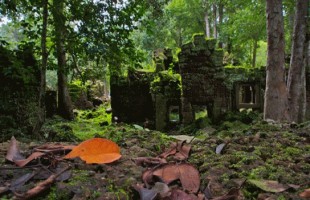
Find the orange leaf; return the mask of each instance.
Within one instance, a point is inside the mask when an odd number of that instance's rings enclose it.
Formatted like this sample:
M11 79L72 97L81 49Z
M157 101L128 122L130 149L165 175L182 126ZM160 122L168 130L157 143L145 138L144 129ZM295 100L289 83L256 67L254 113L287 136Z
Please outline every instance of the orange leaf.
M120 149L118 145L115 143L109 140L100 138L94 138L85 141L79 144L78 146L74 147L72 151L63 158L67 159L72 158L79 157L83 160L88 164L94 163L101 164L106 163L110 163L117 160L121 157L120 153Z
M309 188L307 189L306 189L301 193L298 195L302 198L310 198L310 188Z

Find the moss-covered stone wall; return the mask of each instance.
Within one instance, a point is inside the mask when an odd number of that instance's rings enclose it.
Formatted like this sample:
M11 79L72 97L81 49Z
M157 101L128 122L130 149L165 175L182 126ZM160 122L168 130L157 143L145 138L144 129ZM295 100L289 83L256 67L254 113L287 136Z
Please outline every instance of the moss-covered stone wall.
M154 121L155 114L155 110L150 90L150 83L153 78L154 74L150 73L136 71L132 71L128 73L128 77L111 77L111 103L113 115L113 118L120 122L126 122L141 123L147 121Z
M192 41L183 45L179 54L179 65L182 78L182 107L183 123L187 124L193 122L194 118L194 114L193 105L206 105L208 109L208 116L214 119L224 112L229 109L231 96L229 90L225 87L224 80L223 53L223 49L216 49L216 39L207 39L202 35L194 35Z
M0 141L7 140L13 135L27 135L31 134L37 122L38 112L38 98L39 90L40 72L33 55L31 47L25 47L21 50L12 51L0 46L0 123L0 132L1 136Z

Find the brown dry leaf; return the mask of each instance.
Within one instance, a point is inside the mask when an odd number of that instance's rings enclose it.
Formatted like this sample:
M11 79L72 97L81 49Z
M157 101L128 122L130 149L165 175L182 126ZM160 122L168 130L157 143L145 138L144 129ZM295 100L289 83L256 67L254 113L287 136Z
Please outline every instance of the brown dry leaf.
M146 186L147 187L149 188L151 183L153 183L153 170L151 169L147 169L147 170L143 172L142 177L142 179L144 183Z
M164 183L169 184L174 181L179 179L180 177L180 172L178 166L179 165L173 164L172 163L170 164L162 165L162 166L158 168L153 171L152 175L159 177Z
M198 170L192 165L186 163L182 163L184 164L179 165L180 175L180 180L184 189L190 192L196 193L197 192L198 192L200 185L200 176Z
M189 164L185 163L179 164L174 164L170 163L172 164L167 164L162 166L158 168L153 171L153 175L158 177L162 179L166 184L168 184L178 179L179 179L184 189L192 193L194 193L198 192L200 185L200 178L198 170L193 166Z
M187 141L178 141L177 143L175 142L171 144L169 149L163 153L159 155L159 157L164 158L166 158L171 155L174 155L174 158L178 160L185 160L189 157L189 153L191 149L191 145L187 145L186 142Z
M175 157L174 155L175 159L180 160L186 160L189 156L189 154L191 149L191 145L187 145L186 142L187 141L182 141L184 142L178 142L177 151L178 151L175 155Z
M16 160L20 160L25 159L21 154L18 146L17 141L14 136L12 136L9 147L6 157L6 159L12 162L14 162Z
M304 199L310 198L310 188L309 188L307 189L306 189L301 193L298 195L302 198L306 198Z
M177 143L173 142L175 143L171 143L170 146L170 148L158 156L161 158L167 158L168 156L176 154L177 150Z
M183 191L178 189L173 189L175 190L172 190L169 200L195 200L198 199L188 194Z
M14 162L17 166L22 167L23 167L33 160L39 158L44 155L46 154L42 152L35 152L31 154L27 159L19 160L15 160Z
M121 155L120 154L120 150L119 146L115 143L107 139L99 138L94 138L85 141L81 143L77 146L68 154L63 158L67 159L72 158L79 157L83 160L88 164L94 163L101 164L106 163L110 163L119 159L120 159Z

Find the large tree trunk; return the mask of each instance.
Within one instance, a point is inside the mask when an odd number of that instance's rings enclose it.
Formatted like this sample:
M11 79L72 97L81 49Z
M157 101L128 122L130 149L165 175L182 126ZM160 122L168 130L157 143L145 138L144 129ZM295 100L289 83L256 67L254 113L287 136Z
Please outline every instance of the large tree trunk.
M58 1L54 1L54 12L55 28L57 56L58 66L57 74L58 82L58 111L59 115L66 119L72 120L74 118L72 102L67 87L66 64L65 39L66 30L65 23L64 8L64 4L62 0L56 0Z
M305 87L305 63L304 56L306 36L306 21L308 5L308 1L304 0L298 0L296 6L295 22L294 25L293 42L291 51L291 55L290 68L288 78L289 104L289 108L291 121L299 123L304 121L305 115L306 94Z
M267 61L267 65L266 69L267 71L265 96L264 113L264 119L270 119L276 121L289 121L288 104L288 96L286 84L285 79L285 53L284 32L284 28L282 10L282 0L266 0L267 27L268 49Z
M40 80L39 101L39 107L38 120L35 127L34 128L33 133L37 135L42 126L45 121L46 115L45 101L46 85L46 72L48 55L46 47L47 28L48 16L48 0L42 0L43 15L43 19L41 39L41 58L42 60L40 72Z

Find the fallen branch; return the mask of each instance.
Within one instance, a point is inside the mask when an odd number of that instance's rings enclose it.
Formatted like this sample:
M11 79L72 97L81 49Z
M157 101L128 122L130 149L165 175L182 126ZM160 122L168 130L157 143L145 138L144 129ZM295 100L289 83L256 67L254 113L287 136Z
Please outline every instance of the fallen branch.
M46 190L49 189L52 184L56 181L57 177L58 177L63 173L69 169L70 169L70 166L68 166L59 172L59 173L51 175L51 176L44 181L38 183L38 185L31 189L26 192L27 193L22 194L14 193L15 195L14 199L21 200L19 199L23 199L24 200L33 198L37 196Z

